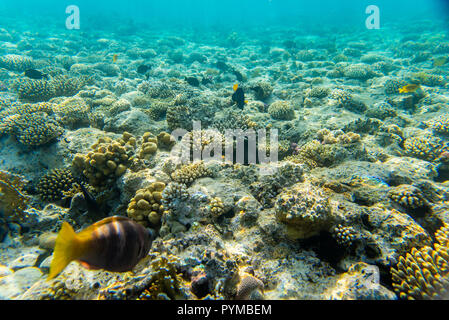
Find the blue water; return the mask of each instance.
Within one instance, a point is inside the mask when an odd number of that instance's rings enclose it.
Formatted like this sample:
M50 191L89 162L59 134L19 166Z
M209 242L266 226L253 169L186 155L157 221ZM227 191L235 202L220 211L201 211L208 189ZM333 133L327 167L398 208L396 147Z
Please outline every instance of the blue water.
M62 1L58 0L24 1L0 0L0 15L33 21L44 21L46 25L51 25L64 27L66 17L65 8L69 5L76 5L80 8L81 22L85 31L95 28L116 28L125 24L139 24L143 26L151 26L211 28L219 27L238 30L247 26L268 26L291 25L299 27L322 26L362 28L367 17L365 10L368 5L375 5L379 7L381 16L381 23L387 23L397 21L412 21L416 19L435 19L445 17L448 9L446 0L400 0L396 1L382 0L344 0L338 1L328 0L324 1L296 0L245 0L241 1L233 0L224 1L214 0L165 0L153 1L135 0L127 1L99 0L95 1L87 0Z

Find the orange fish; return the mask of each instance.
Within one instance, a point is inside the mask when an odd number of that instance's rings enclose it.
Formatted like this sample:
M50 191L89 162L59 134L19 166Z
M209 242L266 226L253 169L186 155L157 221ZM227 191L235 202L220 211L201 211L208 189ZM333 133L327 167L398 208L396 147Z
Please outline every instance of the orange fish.
M118 59L118 55L116 54L114 54L113 57L113 63L116 63Z
M56 239L52 262L51 262L48 280L52 279L62 272L69 263L75 260L81 263L81 265L89 269L102 269L113 272L122 272L131 271L139 261L147 255L150 249L153 238L149 231L141 225L126 217L116 216L112 216L104 219L84 229L77 233L74 230L67 222L63 222L62 227Z

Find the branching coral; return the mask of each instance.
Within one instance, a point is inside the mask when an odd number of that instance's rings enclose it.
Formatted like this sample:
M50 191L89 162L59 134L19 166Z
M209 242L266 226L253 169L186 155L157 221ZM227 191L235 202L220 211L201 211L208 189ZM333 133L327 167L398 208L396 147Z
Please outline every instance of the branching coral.
M417 188L410 185L400 185L391 190L388 194L389 197L392 201L397 203L406 209L411 209L411 210L424 207L428 205L421 191Z
M404 148L407 155L411 156L428 161L432 161L436 159L446 149L442 141L438 138L432 135L427 134L420 136L413 136L406 139L404 143Z
M414 248L404 256L401 256L396 266L391 269L392 280L394 289L401 299L406 299L413 300L417 299L421 300L436 299L447 299L449 295L449 230L448 226L444 226L435 234L436 242L433 247L427 246L419 249Z
M181 168L172 173L172 179L176 182L188 185L192 183L197 179L203 177L209 176L212 174L210 170L206 168L203 161L199 161L191 164L185 165Z
M46 144L59 137L63 133L64 129L59 125L60 124L44 112L33 112L35 113L16 114L3 120L3 133L9 133L15 136L20 143L30 146L38 146Z
M48 201L55 201L60 200L64 198L64 193L70 191L74 186L76 182L74 178L70 169L66 168L67 169L55 169L41 178L37 184L36 189L39 194L43 200Z
M26 70L34 67L34 63L32 59L32 58L25 56L13 54L9 54L4 56L0 57L0 67L5 68L9 70L16 71L20 71L22 72Z

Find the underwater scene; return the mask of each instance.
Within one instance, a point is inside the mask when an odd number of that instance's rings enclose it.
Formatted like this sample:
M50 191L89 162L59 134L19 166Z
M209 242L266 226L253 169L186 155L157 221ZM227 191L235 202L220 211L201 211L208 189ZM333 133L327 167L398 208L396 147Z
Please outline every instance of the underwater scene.
M59 1L0 0L0 300L408 300L449 299L449 3L441 0L355 0L337 1L275 0Z

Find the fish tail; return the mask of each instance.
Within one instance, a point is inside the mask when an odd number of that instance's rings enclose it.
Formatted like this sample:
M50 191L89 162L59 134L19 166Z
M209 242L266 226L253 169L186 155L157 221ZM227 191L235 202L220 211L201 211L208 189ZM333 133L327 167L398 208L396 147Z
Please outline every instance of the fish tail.
M50 271L47 280L49 280L55 277L64 270L67 265L72 261L77 259L80 255L80 243L77 238L76 234L73 228L67 222L63 222L62 227L57 237L54 250L53 257L50 267Z

